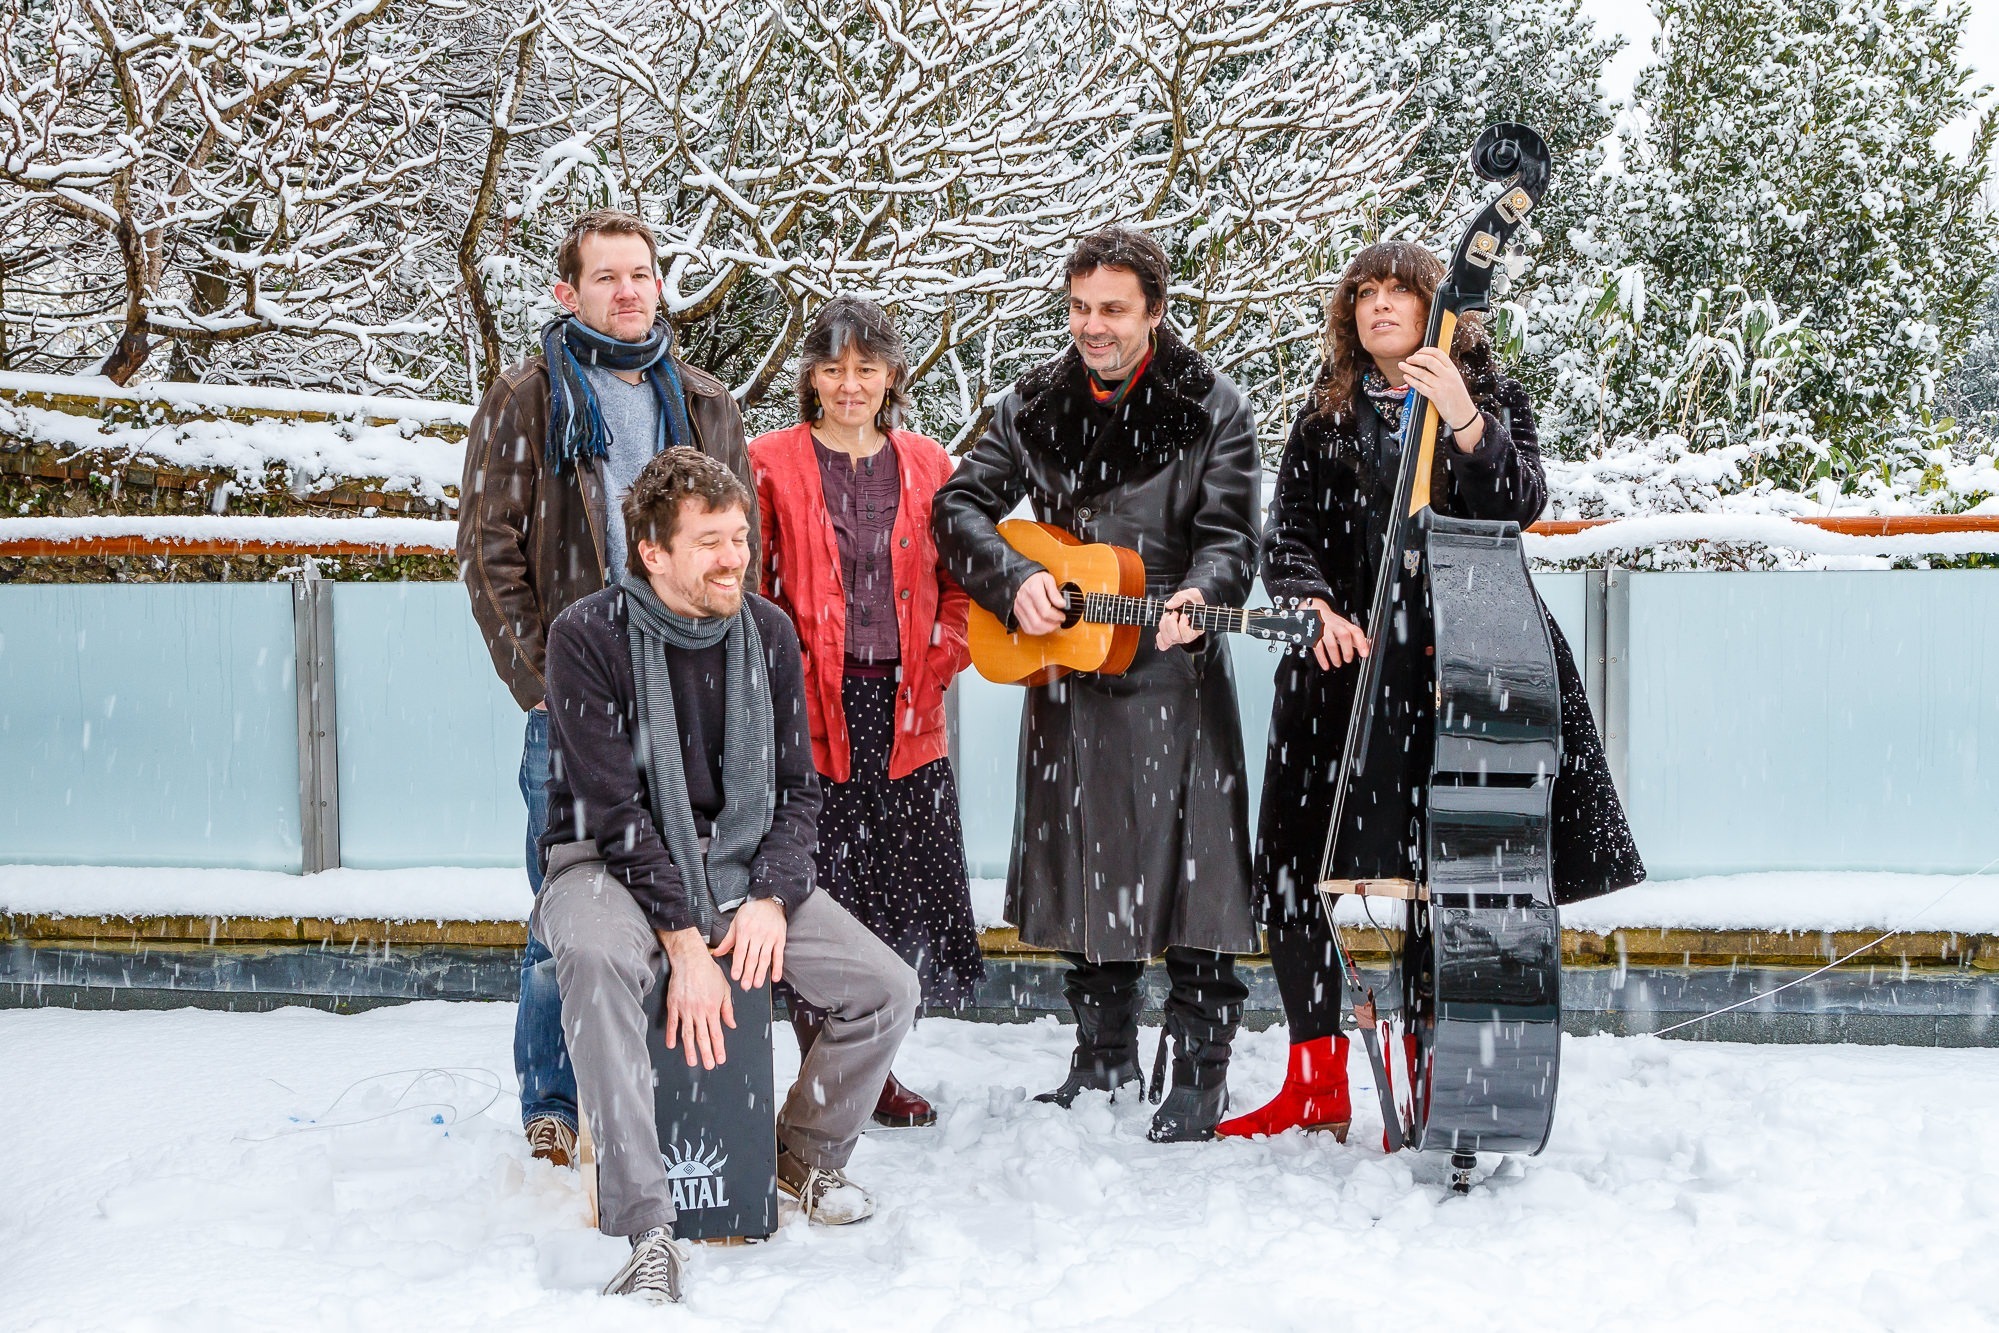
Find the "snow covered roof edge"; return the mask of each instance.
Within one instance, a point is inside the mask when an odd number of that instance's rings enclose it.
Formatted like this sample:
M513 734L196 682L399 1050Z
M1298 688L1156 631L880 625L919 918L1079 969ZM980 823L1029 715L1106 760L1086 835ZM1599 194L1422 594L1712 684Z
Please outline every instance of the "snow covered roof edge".
M474 408L465 404L429 400L246 386L152 381L121 386L102 376L66 376L0 371L0 395L34 395L142 403L156 403L183 409L308 414L336 417L469 426Z

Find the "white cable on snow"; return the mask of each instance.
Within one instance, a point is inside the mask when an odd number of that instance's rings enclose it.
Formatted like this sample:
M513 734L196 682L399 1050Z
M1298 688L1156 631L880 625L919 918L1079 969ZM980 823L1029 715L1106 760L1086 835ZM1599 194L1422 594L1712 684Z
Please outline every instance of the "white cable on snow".
M1718 1009L1659 1030L1649 1035L1664 1036L1773 996L1812 979L1868 951L1891 938L1912 928L1916 920L1940 903L1968 879L1980 876L1999 863L1999 857L1995 857L1977 870L1957 877L1939 894L1915 913L1903 926L1892 929L1859 947L1802 976L1771 989Z
M437 1123L449 1127L484 1114L507 1091L492 1071L481 1067L426 1067L382 1072L355 1079L330 1102L320 1116L269 1135L245 1136L250 1142L264 1142L298 1133L344 1128L371 1123L415 1110L431 1110ZM364 1083L400 1077L410 1075L410 1081L396 1097L390 1108L377 1114L339 1121L324 1121L348 1096ZM460 1080L490 1092L486 1101L468 1115L454 1102L420 1102L405 1104L405 1100L424 1082L433 1077L444 1077L455 1083ZM441 1111L449 1111L451 1119L443 1119Z

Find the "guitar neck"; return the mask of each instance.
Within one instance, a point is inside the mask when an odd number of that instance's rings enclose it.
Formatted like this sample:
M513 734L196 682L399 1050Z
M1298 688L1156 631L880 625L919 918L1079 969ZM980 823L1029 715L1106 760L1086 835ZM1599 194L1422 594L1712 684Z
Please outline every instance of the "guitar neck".
M1082 618L1090 623L1155 627L1166 610L1166 598L1130 597L1114 594L1088 593L1083 596ZM1180 606L1174 609L1186 614L1194 625L1205 631L1243 633L1248 629L1248 613L1246 609L1197 603Z

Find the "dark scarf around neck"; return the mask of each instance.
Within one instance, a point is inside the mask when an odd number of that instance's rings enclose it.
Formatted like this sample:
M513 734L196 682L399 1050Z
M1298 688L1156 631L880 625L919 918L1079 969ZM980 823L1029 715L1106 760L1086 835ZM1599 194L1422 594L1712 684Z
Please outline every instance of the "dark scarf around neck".
M544 327L541 340L551 382L546 455L549 468L558 473L571 471L580 459L602 459L608 455L609 435L597 397L583 371L587 364L613 371L641 371L659 400L659 428L652 445L653 452L695 444L685 405L684 388L673 358L671 328L663 317L656 320L644 341L632 343L616 339L589 327L573 314L557 318Z
M1092 391L1092 376L1073 343L1062 355L1029 371L1015 386L1023 402L1015 418L1022 444L1032 453L1055 461L1068 475L1068 487L1074 495L1098 494L1159 470L1201 441L1213 425L1204 401L1218 380L1203 358L1163 324L1157 330L1153 353L1127 382L1116 402L1101 405Z

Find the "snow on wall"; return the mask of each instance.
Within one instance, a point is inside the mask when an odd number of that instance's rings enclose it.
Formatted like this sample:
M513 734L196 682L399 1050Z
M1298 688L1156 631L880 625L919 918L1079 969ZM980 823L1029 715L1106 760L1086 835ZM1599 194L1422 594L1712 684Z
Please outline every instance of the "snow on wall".
M443 867L387 870L333 869L310 875L242 869L0 865L0 909L24 913L126 917L212 915L267 919L306 918L411 921L525 921L533 898L523 869Z
M524 871L511 868L336 869L310 875L236 869L0 865L0 911L57 915L133 917L169 915L429 921L524 921L532 901ZM1871 872L1774 872L1649 882L1562 910L1564 927L1604 935L1620 929L1749 930L1791 932L1912 930L1999 934L1999 874L1951 876ZM975 920L981 929L1005 926L1002 880L974 879L972 893ZM1337 906L1342 925L1365 926L1369 908L1360 898L1346 897Z
M1634 551L1673 543L1720 542L1764 546L1778 551L1837 557L1888 558L1999 553L1999 532L1940 533L1866 537L1831 532L1776 514L1732 513L1664 513L1623 518L1572 534L1555 535L1527 534L1523 543L1529 558L1548 561L1582 560L1616 551Z
M303 491L326 489L352 479L378 480L384 491L412 493L432 502L448 502L462 475L463 444L425 428L469 422L470 409L462 405L230 386L158 384L125 391L105 380L0 373L0 436L67 455L100 457L107 468L140 460L175 468L232 473L237 488L254 494L271 486L270 470L282 469L284 486ZM175 411L249 412L252 420L189 420L146 423L107 419L6 399L8 393L96 397L107 403L162 404ZM300 413L326 413L334 419L309 420Z

